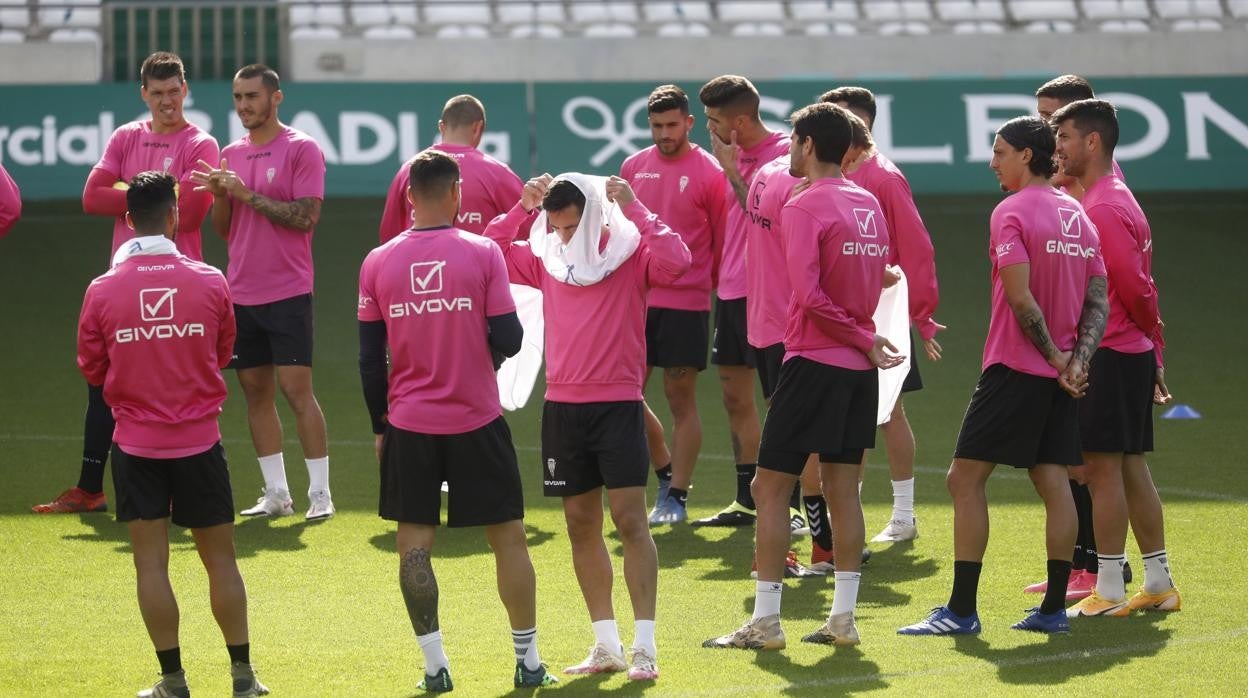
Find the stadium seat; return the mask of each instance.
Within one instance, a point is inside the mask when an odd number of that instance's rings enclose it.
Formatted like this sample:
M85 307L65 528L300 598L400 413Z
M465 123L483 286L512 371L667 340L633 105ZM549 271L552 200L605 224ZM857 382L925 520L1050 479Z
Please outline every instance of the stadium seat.
M1072 22L1078 19L1078 10L1073 0L1010 0L1009 9L1014 20L1020 22L1047 21L1060 21ZM1029 27L1025 27L1025 31L1034 31Z
M1220 0L1155 0L1154 4L1158 14L1163 19L1210 18L1221 18L1223 14Z
M851 22L857 20L859 16L857 5L851 0L793 0L789 5L791 15L794 19L804 23L812 21L831 22Z
M416 32L411 26L397 25L376 25L365 28L362 33L363 38L368 39L399 40L413 39L416 38Z
M736 0L722 0L718 5L718 16L720 20L727 23L748 22L774 23L786 19L783 4L778 1L756 1L744 2Z
M730 32L733 36L744 37L766 37L783 36L785 32L783 26L779 24L771 22L742 22L732 26Z
M1172 30L1178 32L1209 31L1221 31L1223 27L1217 20L1205 17L1200 18L1187 18L1175 20L1171 26Z
M297 26L292 29L289 35L291 39L328 39L335 40L341 38L341 30L336 27L313 25Z
M48 36L48 40L52 42L77 43L92 43L98 46L102 45L101 38L99 34L96 30L82 27L64 27L53 30Z
M1248 18L1248 0L1227 0L1227 6L1231 16L1237 19Z
M289 22L292 27L310 26L315 27L340 27L346 24L346 12L342 3L307 2L289 3Z
M805 27L805 33L810 36L849 36L858 35L858 28L853 24L845 22L816 22Z
M1048 21L1033 21L1028 23L1023 27L1023 31L1029 33L1072 33L1075 29L1074 23L1069 21L1054 20Z
M100 0L39 0L38 21L40 26L49 29L72 28L98 28L101 24ZM100 41L98 33L94 33L96 42Z
M0 43L10 44L15 43L23 43L25 40L25 34L24 32L11 29L0 29Z
M1092 20L1148 20L1152 16L1146 0L1084 0L1082 6L1085 16Z
M999 34L1005 31L1004 25L999 22L993 21L960 21L952 24L952 32L955 34Z
M1139 33L1151 31L1151 28L1147 22L1141 19L1118 19L1101 22L1098 26L1098 29L1103 32L1120 33Z
M351 23L357 27L364 28L379 26L402 25L414 26L418 24L417 10L415 5L410 2L397 1L373 2L354 4L350 7Z
M570 8L572 20L580 24L591 25L589 24L607 25L618 23L634 23L638 21L637 6L631 2L616 2L612 1L592 2L577 2L570 3Z
M940 19L950 22L967 22L1000 21L1005 18L1005 10L1001 0L935 0L935 10Z
M424 0L424 18L426 22L437 25L448 24L475 25L489 25L493 20L489 4L478 0Z
M638 34L635 25L616 22L612 23L598 23L587 25L583 31L584 36L594 38L633 38Z
M709 2L643 2L641 8L645 21L653 23L682 22L706 22L712 20L711 6Z
M881 0L863 3L863 10L866 18L874 22L902 22L931 19L931 10L927 0Z
M450 39L487 39L491 36L488 28L480 25L464 24L451 24L440 27L436 33L437 38Z
M657 28L656 35L662 37L704 37L712 35L709 28L706 24L691 22L668 22L662 24Z
M567 16L562 2L549 1L543 2L501 2L497 4L497 12L498 20L505 24L551 24L558 25L567 21Z
M23 37L31 24L31 15L26 0L0 0L0 31L15 33ZM13 42L10 38L7 42Z
M931 33L931 29L930 25L924 22L912 21L901 21L899 22L886 22L879 25L878 29L878 33L883 36L914 35L926 35Z
M518 25L512 28L509 32L510 38L523 39L555 39L563 37L564 33L562 29L556 25L531 23Z

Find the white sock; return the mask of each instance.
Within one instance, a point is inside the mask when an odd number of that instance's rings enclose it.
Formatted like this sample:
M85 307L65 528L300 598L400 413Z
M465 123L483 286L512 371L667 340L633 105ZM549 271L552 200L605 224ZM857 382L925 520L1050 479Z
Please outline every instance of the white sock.
M1155 594L1163 592L1174 586L1170 571L1168 560L1168 555L1165 549L1144 554L1143 558L1145 569L1144 590L1148 593Z
M781 599L783 584L779 582L757 581L755 601L752 619L756 619L780 614Z
M635 620L635 637L633 645L633 649L643 649L652 657L657 657L657 649L655 639L655 620Z
M329 461L328 456L319 458L305 459L306 464L309 476L309 493L322 490L329 493Z
M893 494L893 510L891 518L909 523L914 519L914 477L907 480L897 481L891 481Z
M511 630L517 663L523 662L526 669L533 671L540 667L541 661L537 645L536 637L537 631L535 627L530 629L518 630Z
M861 497L863 486L863 481L859 479L858 484L858 491L859 499L861 499Z
M618 627L614 619L608 619L599 621L592 622L592 626L597 642L614 654L622 653L622 643L619 636Z
M266 490L280 489L289 492L289 488L286 477L283 452L265 456L260 456L258 459L265 485Z
M1096 592L1102 597L1112 601L1116 601L1125 598L1125 588L1124 573L1125 555L1098 555L1098 573L1096 585Z
M855 609L861 577L861 572L844 572L838 571L834 573L835 585L833 601L830 616L848 612L852 613Z
M443 668L449 668L449 662L443 648L442 637L440 630L424 635L418 636L417 639L425 658L425 666L424 671L426 675L431 676L435 675Z

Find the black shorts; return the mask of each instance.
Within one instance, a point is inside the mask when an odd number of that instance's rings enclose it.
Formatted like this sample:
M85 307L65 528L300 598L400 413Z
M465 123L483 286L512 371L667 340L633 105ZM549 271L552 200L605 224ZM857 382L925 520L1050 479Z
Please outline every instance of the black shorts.
M1153 396L1156 362L1152 351L1130 354L1102 348L1094 353L1088 369L1089 384L1086 395L1078 403L1081 443L1083 452L1121 453L1140 454L1153 450L1152 400Z
M916 344L916 338L912 329L911 331L910 353L911 357L908 372L903 381L901 392L904 393L918 391L924 388L919 368L919 353L924 352L921 341Z
M542 474L545 495L562 497L578 495L600 487L611 489L636 486L645 487L651 469L644 427L643 403L631 401L586 403L545 402L542 420Z
M765 348L753 348L756 358L756 368L764 399L770 400L776 389L778 382L785 352L785 347L781 341Z
M235 369L252 368L269 365L311 366L313 350L313 310L311 293L265 304L252 306L234 305L237 327L237 335L230 367Z
M173 523L186 528L204 528L234 522L234 505L227 464L222 446L219 442L208 450L198 454L176 459L153 459L127 454L114 444L112 449L113 475L118 521L171 519Z
M866 449L874 447L878 404L878 369L855 370L823 364L803 357L795 357L782 364L779 380L764 424L758 462L759 467L796 475L800 473L809 454L818 453L821 462L859 464Z
M966 411L955 449L955 457L1009 465L1020 468L1030 468L1038 464L1083 465L1079 437L1078 403L1060 387L1056 379L1022 373L1001 364L993 364L982 373Z
M707 367L707 356L709 312L661 308L648 308L645 330L647 361L648 366L667 368L694 368L700 372Z
M756 352L747 340L746 298L723 300L716 298L715 305L715 326L711 352L711 364L727 366L745 366L751 368L756 367Z
M384 519L400 522L435 526L439 525L441 512L441 484L446 481L448 488L447 526L452 527L486 526L524 518L522 485L510 430L502 416L484 426L463 434L437 435L419 433L388 426L384 436L380 475L379 515Z

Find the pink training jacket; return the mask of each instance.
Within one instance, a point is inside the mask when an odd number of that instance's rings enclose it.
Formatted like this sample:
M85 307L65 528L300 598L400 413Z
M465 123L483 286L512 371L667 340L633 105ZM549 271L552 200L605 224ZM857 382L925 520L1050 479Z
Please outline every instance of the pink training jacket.
M752 347L764 348L783 342L788 322L788 307L792 292L787 271L782 235L783 228L781 213L801 179L790 174L790 157L785 155L763 166L754 177L747 196L748 219L746 248L747 293L746 297L747 339Z
M22 207L20 191L16 183L1 164L0 167L0 238L4 238L20 218Z

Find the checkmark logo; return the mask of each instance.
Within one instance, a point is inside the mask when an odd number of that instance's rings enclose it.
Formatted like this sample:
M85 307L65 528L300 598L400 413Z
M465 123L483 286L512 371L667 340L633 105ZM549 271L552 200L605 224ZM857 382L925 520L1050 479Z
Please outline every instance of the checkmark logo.
M1076 238L1081 237L1082 231L1081 217L1079 210L1075 209L1058 207L1058 212L1062 230L1063 237Z
M875 218L876 211L874 209L856 208L852 210L858 225L860 237L865 238L876 238L878 235Z
M442 270L446 264L446 260L431 262L419 262L412 264L410 271L412 292L419 295L438 292L442 291L443 285Z
M174 319L174 307L173 298L178 289L174 288L153 288L151 289L142 289L140 293L141 319L148 322Z

